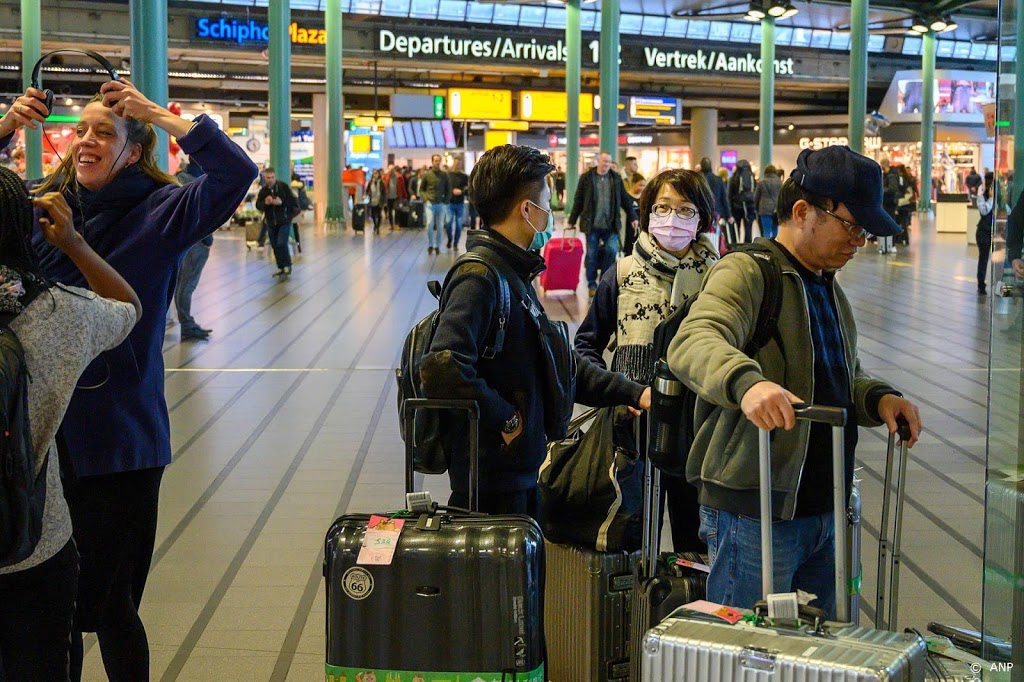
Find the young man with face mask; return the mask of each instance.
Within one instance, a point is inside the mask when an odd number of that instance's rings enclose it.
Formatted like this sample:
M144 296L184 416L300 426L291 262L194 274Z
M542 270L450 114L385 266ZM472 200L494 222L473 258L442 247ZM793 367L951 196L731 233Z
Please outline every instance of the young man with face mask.
M755 329L765 289L761 267L747 254L724 257L706 276L703 288L668 349L671 370L699 396L694 417L696 432L687 462L686 476L700 491L701 536L707 541L711 566L708 600L748 609L762 596L760 551L759 428L772 430L773 571L775 592L805 591L818 597L810 603L835 616L833 482L831 427L797 420L791 403L802 402L845 408L849 412L845 434L845 485L849 493L859 426L885 426L895 434L898 416L909 421L912 446L922 431L918 409L887 383L869 376L860 367L853 310L835 275L865 246L868 233L883 237L900 234L900 227L884 209L882 171L877 163L844 147L833 146L819 151L805 150L781 190L776 211L781 223L776 240L755 239L781 270L781 301L777 329L770 341L750 357L742 351Z
M595 406L625 405L646 410L650 404L650 390L577 355L557 333L541 334L557 328L546 315L530 282L544 269L544 259L530 250L541 248L551 237L553 224L547 175L554 169L547 156L532 147L507 145L488 150L475 165L468 186L470 199L477 208L484 228L467 233L467 252L482 256L488 263L456 263L442 297L440 319L429 352L422 365L421 376L426 397L473 399L480 406L480 510L489 513L524 513L540 520L536 475L546 454L547 441L565 437L572 400ZM450 474L453 506L468 507L468 444L464 435L452 444ZM501 311L498 298L501 287L497 271L508 284L511 296L510 315L504 322L503 351L490 358L485 351ZM565 358L566 395L554 395L544 358L550 348L552 356ZM464 422L448 424L448 433L466 434Z

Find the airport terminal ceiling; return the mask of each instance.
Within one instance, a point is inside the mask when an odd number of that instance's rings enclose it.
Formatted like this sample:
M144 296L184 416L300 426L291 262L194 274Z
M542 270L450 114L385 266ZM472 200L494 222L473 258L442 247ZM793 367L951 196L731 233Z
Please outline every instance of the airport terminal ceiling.
M475 14L505 3L435 2L439 12L431 22L417 13L416 0L344 0L344 76L348 110L372 108L374 64L382 102L393 92L431 92L454 86L524 89L562 89L564 72L559 61L534 59L476 60L403 52L394 48L394 36L418 34L423 40L444 36L463 41L480 38L549 42L560 47L561 32L549 28L559 3L544 3L548 24L530 25L525 9L517 25L472 25ZM722 125L756 123L759 85L756 73L744 72L744 62L759 58L758 31L740 18L748 3L689 0L619 0L623 14L621 84L622 94L657 94L682 98L685 118L693 106L719 107ZM206 3L175 0L169 3L169 63L171 97L256 105L266 100L266 45L249 41L216 41L196 38L199 19L266 23L266 0ZM904 0L871 3L870 28L876 42L869 58L869 107L878 107L895 71L920 67L912 37L905 32L915 16L950 15L959 26L941 38L948 40L950 58L940 53L939 68L995 71L994 62L977 59L978 52L992 58L996 23L996 0ZM792 30L792 45L778 45L777 58L789 61L789 72L776 78L776 111L791 117L845 115L849 56L843 49L814 49L822 37L842 40L849 23L849 2L794 2L800 13L778 25ZM43 8L43 49L87 44L129 67L128 2L45 2ZM0 88L9 94L21 88L16 69L21 44L18 2L2 0L0 4ZM292 56L294 110L311 108L311 93L323 90L323 46L294 44ZM702 49L738 61L738 70L689 70L649 68L663 52L670 68L673 52ZM322 0L292 0L292 19L298 27L323 28ZM43 75L66 95L85 95L97 77L56 72ZM598 91L596 56L589 48L597 33L584 31L583 90ZM716 42L676 38L671 28L690 23L692 31L727 32ZM444 12L465 5L464 21L450 21ZM600 8L597 2L582 4L585 12ZM976 58L951 59L955 39L957 56ZM394 8L411 7L405 16ZM658 31L652 40L649 26ZM807 46L797 38L806 35Z

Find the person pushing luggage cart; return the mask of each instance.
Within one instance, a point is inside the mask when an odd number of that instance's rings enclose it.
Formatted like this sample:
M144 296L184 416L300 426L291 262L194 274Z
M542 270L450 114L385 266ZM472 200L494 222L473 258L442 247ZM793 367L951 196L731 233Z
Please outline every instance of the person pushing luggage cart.
M762 597L758 473L759 429L782 429L773 439L771 460L774 545L774 592L803 591L817 596L813 603L835 619L836 597L834 566L832 435L827 425L796 420L792 403L802 402L847 409L851 417L841 431L845 452L844 470L851 473L858 426L887 426L895 434L899 416L909 422L911 447L922 432L918 408L887 383L869 376L860 367L853 310L834 275L865 245L868 233L881 237L897 235L901 229L882 207L882 178L879 164L843 146L803 152L778 199L779 232L776 240L757 240L768 252L744 258L725 258L710 271L699 295L669 346L668 359L672 372L697 393L694 441L687 460L686 475L700 490L701 536L708 541L711 571L708 583L708 600L747 609ZM755 328L765 281L754 257L772 258L781 269L781 304L774 338L749 356L741 350ZM844 480L845 500L850 494L851 478Z

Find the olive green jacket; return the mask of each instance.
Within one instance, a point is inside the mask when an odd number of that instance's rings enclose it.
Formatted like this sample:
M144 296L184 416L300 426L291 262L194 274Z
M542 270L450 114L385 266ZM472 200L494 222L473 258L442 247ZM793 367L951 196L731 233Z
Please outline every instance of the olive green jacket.
M750 255L738 254L724 258L707 273L701 292L668 348L670 369L698 395L695 416L695 437L687 459L686 476L700 491L700 502L713 508L758 516L759 500L758 428L740 411L740 402L747 389L764 380L775 382L808 402L814 394L814 359L807 300L801 275L776 243L758 238L758 242L767 245L783 271L782 300L777 335L750 359L742 350L751 339L765 286L760 268ZM797 494L808 447L810 423L801 420L791 432L778 429L773 433L772 460L773 516L791 520L797 507ZM897 392L884 382L869 377L861 368L857 352L857 331L850 304L836 280L832 289L843 336L855 414L849 416L863 426L877 426L882 423L876 411L882 395Z

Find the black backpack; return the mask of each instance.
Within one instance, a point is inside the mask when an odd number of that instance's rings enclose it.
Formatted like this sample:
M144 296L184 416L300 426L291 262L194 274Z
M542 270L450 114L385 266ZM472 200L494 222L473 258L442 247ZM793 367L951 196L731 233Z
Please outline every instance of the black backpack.
M31 378L25 359L24 348L10 326L17 313L0 314L0 567L12 566L28 558L33 552L41 537L44 506L46 495L46 463L36 476L36 458L33 451L28 406L28 386ZM46 288L25 282L27 290L20 302L25 307Z
M770 340L778 336L778 325L782 302L782 271L769 249L761 243L737 244L724 258L736 253L745 253L759 265L764 283L764 292L753 335L742 351L752 359ZM679 307L656 328L654 340L654 358L667 361L668 345L676 335L682 322L686 317L699 294ZM684 385L684 405L678 453L688 453L695 435L694 415L697 395ZM676 456L670 461L662 461L651 452L651 462L665 473L675 476L684 476L687 456Z
M445 304L444 292L453 274L465 263L479 263L488 267L498 280L499 313L487 335L488 341L481 353L481 358L492 359L503 350L506 323L511 311L511 295L508 282L499 269L480 253L468 252L459 257L448 272L443 286L435 280L428 282L428 290L439 302L437 310L431 312L417 323L408 334L404 344L400 367L395 370L398 387L398 408L401 437L413 451L414 471L427 474L440 474L446 472L449 466L451 442L442 427L442 416L439 410L420 410L414 415L413 434L406 433L404 416L405 400L411 398L424 398L420 372L421 363L429 350Z
M752 172L749 168L744 168L740 170L739 196L743 202L748 203L753 202L754 192L754 180Z

